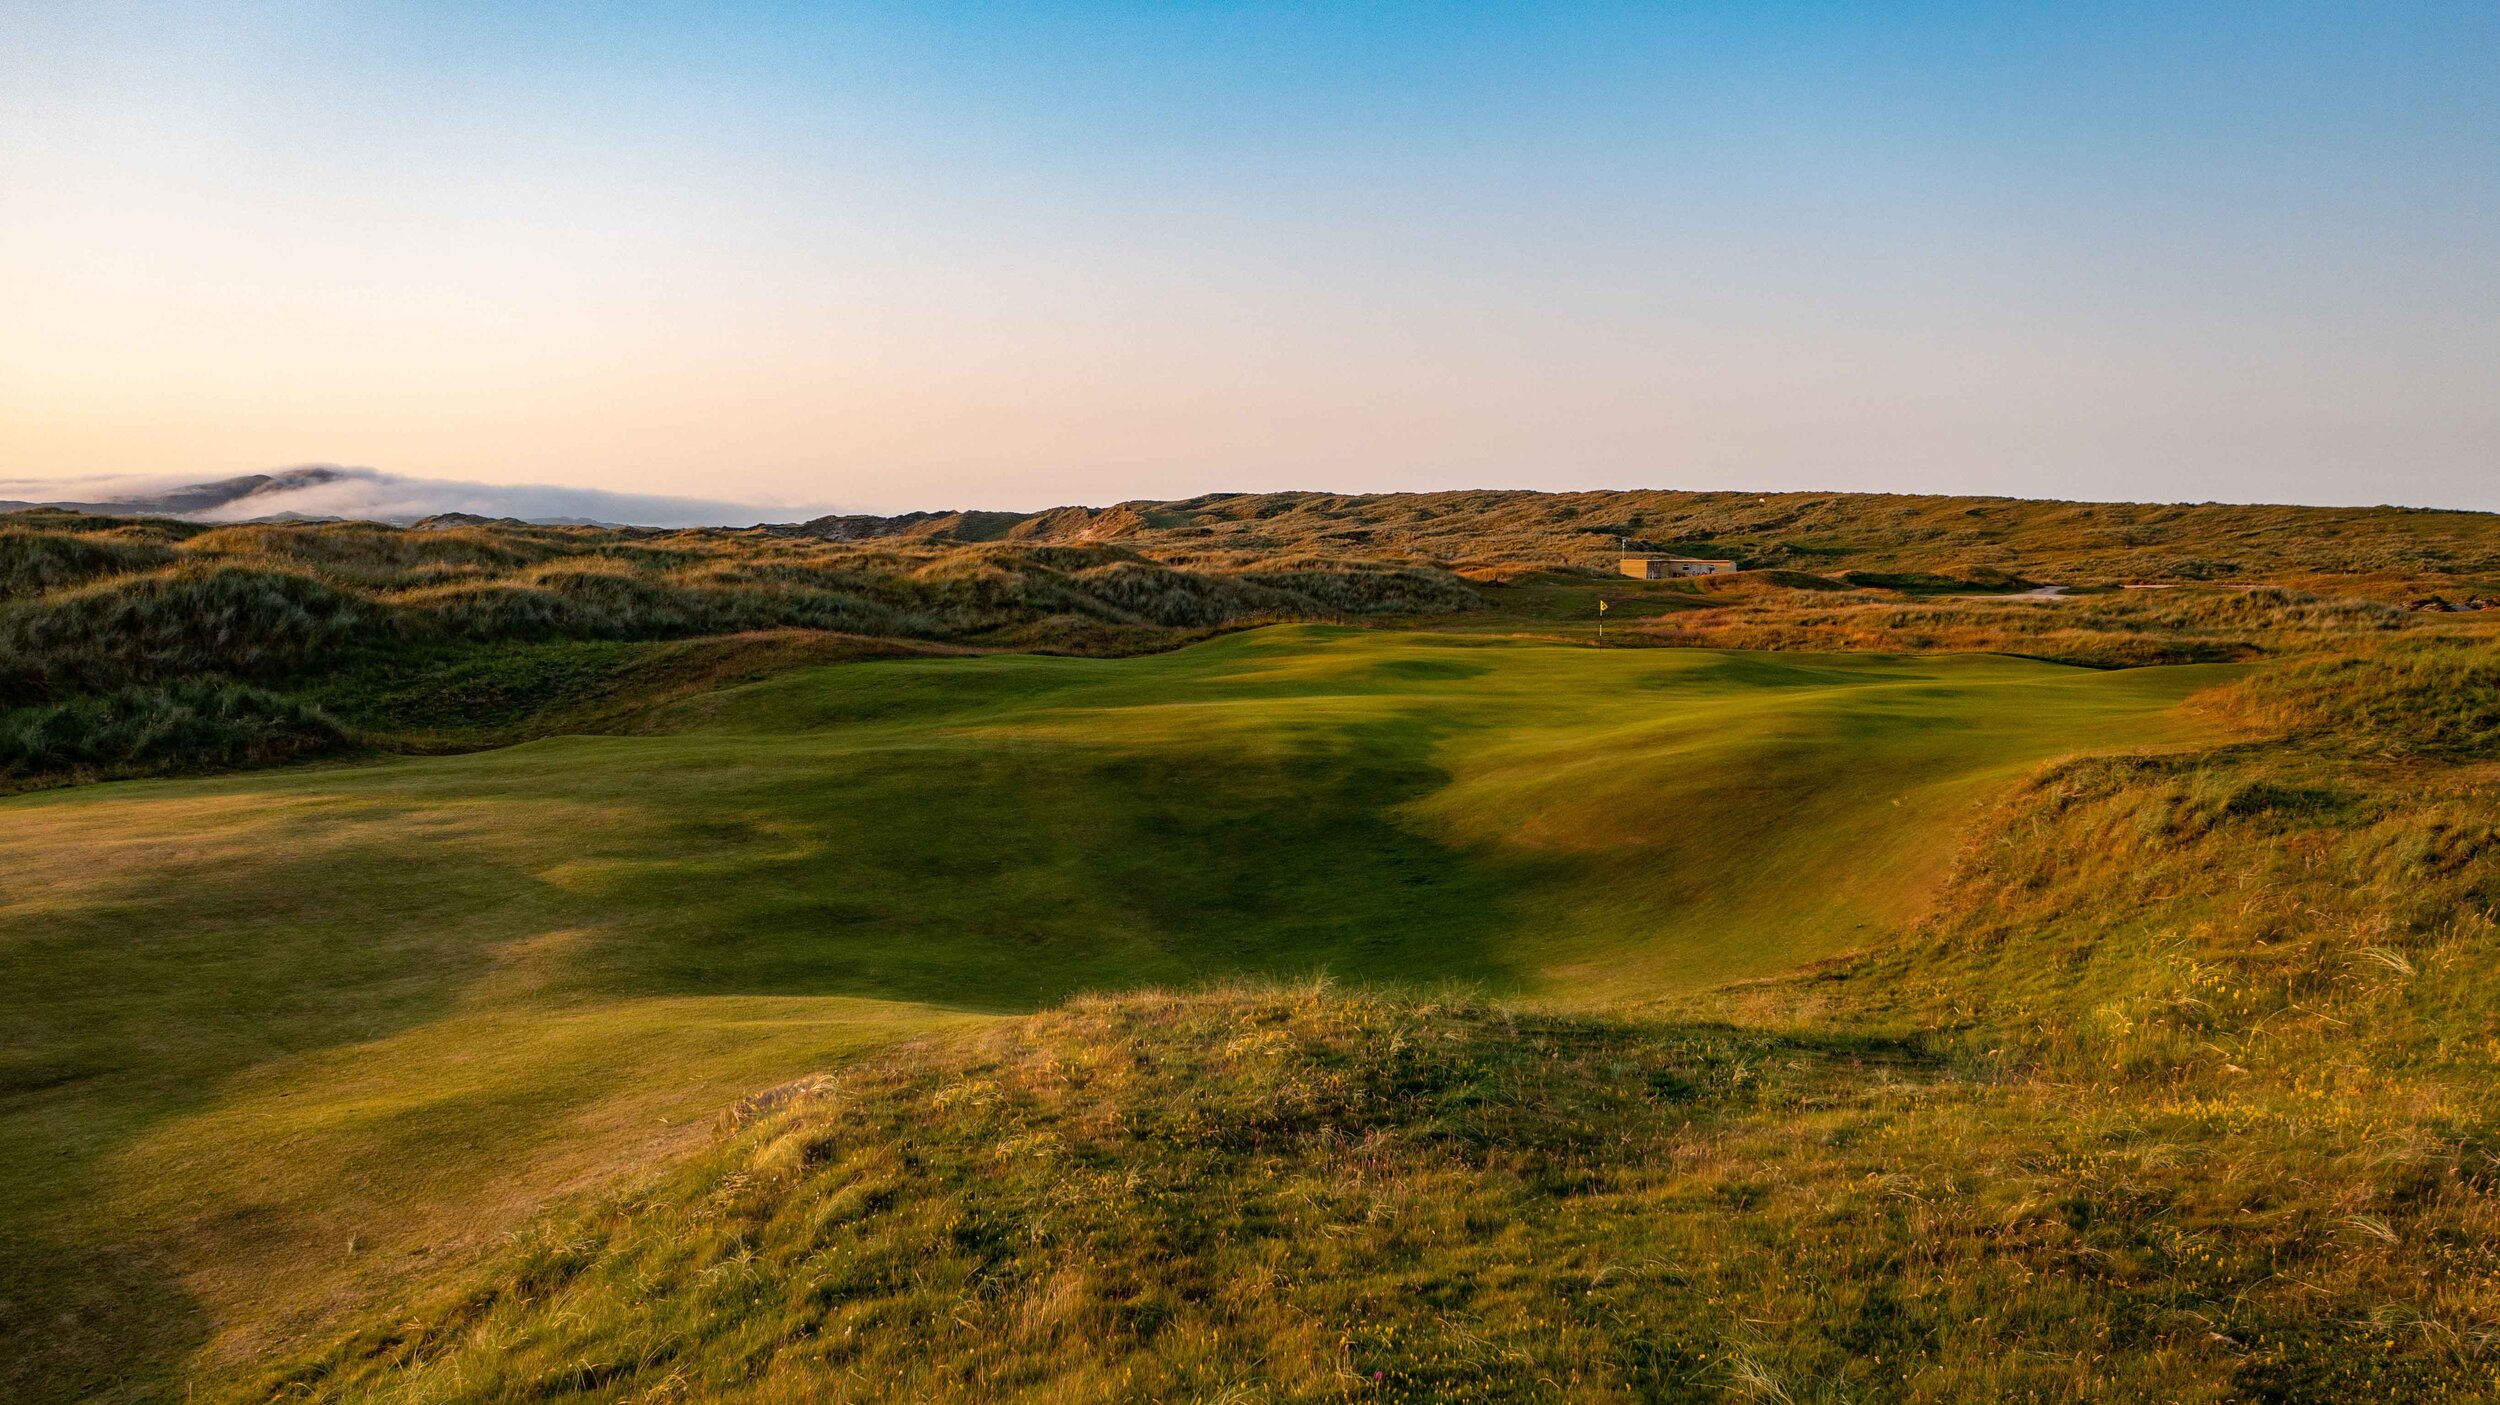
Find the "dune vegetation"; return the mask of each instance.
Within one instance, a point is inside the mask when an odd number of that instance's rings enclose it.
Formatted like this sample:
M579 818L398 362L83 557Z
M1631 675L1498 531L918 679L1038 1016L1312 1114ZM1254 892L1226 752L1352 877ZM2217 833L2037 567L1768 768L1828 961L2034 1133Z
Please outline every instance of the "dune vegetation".
M2074 585L2256 583L2377 595L2437 584L2500 596L2500 537L2491 514L2396 508L2324 508L2264 505L2089 503L1898 494L1611 491L1568 493L1480 490L1376 495L1311 493L1236 494L1033 513L922 513L896 517L834 517L778 530L845 540L995 541L1100 540L1212 562L1250 562L1296 552L1434 561L1468 572L1587 564L1627 547L1735 559L1751 571L1788 570L1871 585L1962 589L2046 581Z
M2490 519L1892 499L1867 503L1870 546L1725 582L1633 582L1537 555L1576 519L1537 495L1208 500L1109 512L859 519L734 534L24 519L0 537L0 1394L29 1400L2474 1400L2500 1393L2500 616L2403 607L2480 586ZM2240 531L2241 578L2135 591L2054 561L1969 556L1961 537L2164 528L2145 546L2093 546L2113 561L2196 551ZM1617 514L1726 511L1731 523L1783 500L1620 495ZM1426 555L1473 496L1493 547ZM1838 510L1794 503L1766 540L1812 544Z
M0 534L0 739L0 778L18 786L279 759L341 748L348 735L391 750L520 736L551 681L581 689L585 666L603 663L610 698L636 693L654 668L668 673L669 649L583 649L785 631L1086 653L1165 648L1215 629L1286 619L1339 619L1472 609L1478 595L1450 572L1409 562L1280 560L1238 570L1177 569L1113 545L1035 543L864 548L757 533L620 531L495 525L408 530L363 523L261 524L223 527L23 511ZM346 731L307 697L280 709L257 702L202 709L196 686L269 688L341 705ZM479 684L481 667L501 672L500 701L474 716L446 717L445 672ZM128 716L181 713L200 745L185 756L148 745ZM393 703L415 694L433 725L402 726ZM758 646L754 667L776 666L788 652L787 639ZM539 731L582 720L559 706Z

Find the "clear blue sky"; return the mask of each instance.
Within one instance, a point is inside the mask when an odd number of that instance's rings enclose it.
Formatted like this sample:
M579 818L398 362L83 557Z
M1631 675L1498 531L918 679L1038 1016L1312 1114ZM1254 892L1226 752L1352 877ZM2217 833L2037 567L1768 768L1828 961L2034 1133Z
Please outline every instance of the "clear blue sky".
M317 460L440 476L865 507L1020 506L1265 488L1740 486L2500 506L2500 4L2365 4L149 6L15 4L0 27L0 477L226 473Z

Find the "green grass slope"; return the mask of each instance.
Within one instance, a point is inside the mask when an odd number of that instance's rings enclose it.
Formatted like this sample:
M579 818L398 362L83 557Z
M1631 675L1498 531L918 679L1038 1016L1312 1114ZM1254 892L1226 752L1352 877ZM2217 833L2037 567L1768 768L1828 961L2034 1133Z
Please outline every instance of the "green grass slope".
M1996 796L1908 937L1782 975L1590 1014L1312 986L1098 997L930 1039L743 1102L711 1145L672 1169L554 1213L487 1259L235 1384L235 1400L364 1402L654 1400L2168 1402L2226 1405L2489 1402L2500 1389L2500 734L2488 706L2500 644L2412 641L2336 662L2256 670L2196 706L2248 729L2199 743L2045 763Z
M0 1005L0 1219L7 1380L20 1394L144 1398L266 1352L294 1330L464 1259L549 1196L684 1147L731 1098L901 1039L1095 990L1324 973L1355 982L1457 980L1558 1006L1596 1006L1780 970L1900 931L1921 913L1985 798L2044 759L2079 750L2180 743L2198 734L2173 704L2229 672L2208 667L2100 673L2011 659L1591 650L1500 640L1291 626L1145 658L921 657L806 669L671 704L642 736L562 737L492 752L43 793L0 802L0 948L13 975Z

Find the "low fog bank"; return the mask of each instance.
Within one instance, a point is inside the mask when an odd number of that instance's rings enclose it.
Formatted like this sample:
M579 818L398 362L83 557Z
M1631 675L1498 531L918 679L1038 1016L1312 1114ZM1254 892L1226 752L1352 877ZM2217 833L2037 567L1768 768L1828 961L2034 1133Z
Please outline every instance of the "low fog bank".
M817 515L823 506L768 506L543 484L494 484L404 476L367 468L311 465L206 483L167 477L124 476L57 480L0 479L0 511L12 506L51 505L103 512L169 516L204 522L232 522L282 518L341 518L405 524L438 514L457 513L534 522L660 527L739 526Z

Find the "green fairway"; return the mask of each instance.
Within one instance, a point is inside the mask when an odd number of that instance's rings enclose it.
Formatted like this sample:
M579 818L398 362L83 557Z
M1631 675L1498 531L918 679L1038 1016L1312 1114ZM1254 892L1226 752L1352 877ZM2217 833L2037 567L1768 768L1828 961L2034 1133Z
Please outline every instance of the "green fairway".
M115 1380L137 1393L195 1348L230 1357L350 1296L466 1253L552 1193L667 1152L730 1100L878 1044L1095 989L1323 973L1351 982L1452 980L1557 1005L1619 1007L1679 989L1779 971L1885 935L1919 913L1990 790L2048 756L2186 739L2178 699L2229 674L2219 666L2095 672L2020 660L1595 649L1295 625L1126 661L995 655L815 667L673 705L661 735L566 737L472 755L72 789L0 801L0 943L11 977L0 999L0 1274L12 1284L6 1343L24 1379Z

